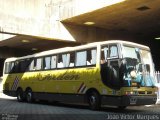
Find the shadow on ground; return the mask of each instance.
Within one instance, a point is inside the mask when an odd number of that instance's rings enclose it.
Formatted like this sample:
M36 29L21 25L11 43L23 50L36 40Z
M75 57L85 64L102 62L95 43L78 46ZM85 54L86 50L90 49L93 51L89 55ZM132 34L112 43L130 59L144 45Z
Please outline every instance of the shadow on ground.
M137 113L136 114L146 113L153 114L151 113L155 114L155 112L151 109L155 109L159 107L159 105L154 105L149 107L143 106L130 106L125 109L119 109L116 107L102 106L100 110L96 111L99 112L106 112L118 114L133 114ZM13 99L0 98L0 101L7 101L14 104L16 101L16 105L17 103L20 104L31 104L38 105L49 106L53 106L61 108L69 108L76 109L89 110L89 106L88 105L80 104L63 103L59 102L52 102L42 101L38 101L31 103L21 102L21 103L16 100L16 99L17 98Z

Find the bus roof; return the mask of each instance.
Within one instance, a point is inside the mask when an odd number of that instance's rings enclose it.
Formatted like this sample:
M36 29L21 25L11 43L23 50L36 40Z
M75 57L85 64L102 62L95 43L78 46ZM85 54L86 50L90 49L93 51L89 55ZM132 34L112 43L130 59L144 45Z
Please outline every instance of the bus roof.
M67 47L61 48L50 50L45 51L37 53L34 54L21 57L14 58L16 57L11 58L7 58L5 62L10 61L14 61L18 59L21 60L19 59L23 59L35 57L40 57L46 55L56 54L64 52L68 52L80 50L86 48L96 47L97 45L101 45L105 44L114 43L112 44L116 43L128 45L142 48L149 50L149 47L148 47L144 45L139 44L132 42L125 41L119 40L108 40L110 41L106 41L96 42L90 43L83 45L72 47Z

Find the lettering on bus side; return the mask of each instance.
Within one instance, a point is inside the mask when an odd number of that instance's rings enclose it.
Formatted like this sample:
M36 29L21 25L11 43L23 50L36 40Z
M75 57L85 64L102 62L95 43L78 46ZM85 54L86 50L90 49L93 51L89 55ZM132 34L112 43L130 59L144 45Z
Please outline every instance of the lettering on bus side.
M38 75L38 79L37 77L38 81L52 80L76 80L80 79L80 76L75 74L69 74L65 73L61 75L57 76L51 74L43 75L39 73Z

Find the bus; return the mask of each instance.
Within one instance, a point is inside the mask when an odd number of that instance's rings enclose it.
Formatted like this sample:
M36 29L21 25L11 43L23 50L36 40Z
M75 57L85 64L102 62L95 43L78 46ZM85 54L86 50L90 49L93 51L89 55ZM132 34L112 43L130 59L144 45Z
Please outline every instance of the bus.
M3 93L7 95L16 97L19 102L25 101L30 103L36 100L44 100L61 102L78 103L87 103L92 110L97 110L103 105L115 106L118 108L124 109L128 106L146 105L155 104L157 99L157 94L156 96L157 89L155 85L156 82L154 74L154 64L152 60L152 56L149 47L135 43L119 40L112 40L108 41L91 43L74 47L68 47L45 51L37 53L32 55L28 55L23 57L12 58L8 58L5 60L3 74Z

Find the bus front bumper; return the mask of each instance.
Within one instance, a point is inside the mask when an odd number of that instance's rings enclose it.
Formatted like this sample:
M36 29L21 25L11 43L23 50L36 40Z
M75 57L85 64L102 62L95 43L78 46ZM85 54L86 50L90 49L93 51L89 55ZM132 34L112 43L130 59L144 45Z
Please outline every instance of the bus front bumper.
M106 105L119 106L129 106L144 105L148 105L155 104L157 100L157 96L155 95L151 96L102 96L102 100L101 98L102 105Z

